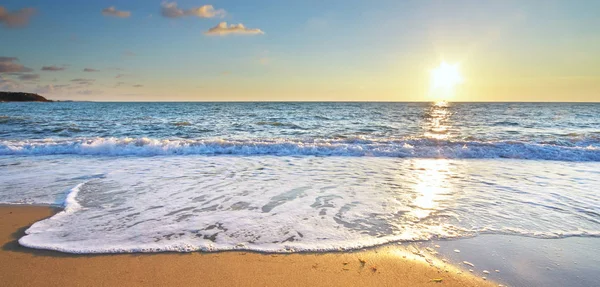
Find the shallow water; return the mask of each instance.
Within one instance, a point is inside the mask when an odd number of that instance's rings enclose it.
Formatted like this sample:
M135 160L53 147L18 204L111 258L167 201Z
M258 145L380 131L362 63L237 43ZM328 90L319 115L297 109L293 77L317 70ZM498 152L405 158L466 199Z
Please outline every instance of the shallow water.
M61 205L66 211L32 226L19 242L26 246L78 253L139 252L242 249L277 252L343 250L392 242L467 237L483 234L507 234L540 238L557 238L573 236L600 236L600 143L599 104L451 104L447 106L424 104L386 103L9 103L0 105L0 203Z
M479 277L484 277L507 286L543 286L552 287L575 286L597 286L600 279L598 268L600 264L600 238L594 238L574 237L558 239L542 239L526 237L499 235L483 235L472 238L457 240L445 240L419 243L420 250L427 248L439 252L438 256L445 258L448 262L461 266L467 270L473 270L472 274ZM464 261L470 262L473 266L463 264ZM460 253L453 252L460 249Z
M599 196L596 191L600 189L600 163L510 160L486 160L405 159L364 157L186 156L105 158L68 156L44 156L40 157L4 157L0 162L4 165L19 163L0 175L6 187L0 194L6 203L66 203L66 211L52 218L35 224L20 242L27 246L74 252L134 252L242 249L283 252L351 249L397 241L427 240L433 238L461 238L483 233L520 235L543 238L600 235Z

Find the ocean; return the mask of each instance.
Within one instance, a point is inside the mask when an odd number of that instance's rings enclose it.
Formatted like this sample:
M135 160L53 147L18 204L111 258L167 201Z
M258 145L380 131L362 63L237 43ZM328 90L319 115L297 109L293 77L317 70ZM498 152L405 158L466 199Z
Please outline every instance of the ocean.
M600 104L580 103L165 103L56 102L52 103L0 103L0 203L60 206L65 210L30 227L18 242L29 247L75 253L116 253L131 252L247 250L277 252L349 250L395 242L474 237L483 234L513 235L537 238L600 237Z

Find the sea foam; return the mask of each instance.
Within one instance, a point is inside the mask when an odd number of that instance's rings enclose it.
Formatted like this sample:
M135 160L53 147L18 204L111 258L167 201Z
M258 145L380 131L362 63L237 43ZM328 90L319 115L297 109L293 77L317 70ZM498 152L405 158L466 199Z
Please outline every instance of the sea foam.
M460 159L465 158L505 158L539 160L577 161L600 161L600 142L541 143L513 141L473 141L439 140L423 138L389 139L368 139L364 138L342 139L199 139L192 140L176 139L129 138L80 138L78 139L9 140L0 141L0 155L58 155L62 154L118 156L195 155L265 155L288 156L301 155L324 156L430 158Z
M248 157L243 156L129 157L112 158L109 165L97 157L50 156L36 158L37 170L55 174L66 174L79 166L98 167L88 171L88 176L75 176L67 179L77 181L62 198L65 211L34 224L19 241L23 246L77 253L113 253L130 252L248 250L278 252L345 250L399 241L427 240L433 238L460 238L484 233L511 234L544 238L557 238L569 236L600 236L599 196L596 192L600 187L598 178L599 162L568 163L515 160L487 160L404 159L383 157L298 157L276 156ZM35 200L39 194L54 191L22 189L21 194ZM19 181L35 181L37 174L30 174ZM99 169L111 166L110 172Z

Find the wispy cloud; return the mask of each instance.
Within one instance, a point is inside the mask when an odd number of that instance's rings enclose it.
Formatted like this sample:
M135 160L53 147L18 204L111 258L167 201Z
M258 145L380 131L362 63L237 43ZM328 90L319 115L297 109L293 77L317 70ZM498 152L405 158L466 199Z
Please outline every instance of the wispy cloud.
M163 2L161 5L161 12L162 16L169 18L178 18L186 16L194 16L202 18L207 18L222 17L226 14L225 10L221 9L216 9L211 5L206 5L198 7L188 9L184 9L178 8L176 2Z
M272 60L272 59L269 55L269 51L267 50L263 50L265 51L262 51L260 56L259 56L257 60L259 64L265 66L270 64Z
M98 69L88 68L84 68L83 71L86 72L96 72L100 71Z
M101 91L84 90L80 90L80 91L75 92L80 95L87 95L100 94L103 92Z
M8 91L12 91L17 89L21 87L21 86L18 82L11 79L5 78L1 76L0 77L0 90Z
M25 67L21 64L19 63L19 59L15 57L4 57L0 56L0 73L14 73L29 72L33 71L32 69Z
M240 34L251 35L264 34L263 30L257 29L253 29L247 28L242 24L235 24L227 25L227 22L221 22L216 26L209 29L208 31L204 32L204 34L209 35L216 35L221 36L231 34Z
M271 61L272 60L268 57L260 57L258 60L258 62L262 65L268 65Z
M108 16L122 18L127 18L131 16L131 12L129 11L122 11L118 10L113 6L112 6L102 10L102 14L105 16Z
M93 84L95 80L94 79L76 78L77 79L72 79L71 82L74 82L80 85L91 85Z
M126 50L128 51L124 51L123 54L123 56L130 57L132 57L136 55L134 52L130 51Z
M37 80L41 77L40 76L39 74L22 74L18 76L18 79L24 81L32 81Z
M58 90L59 90L60 87L56 85L49 84L47 85L39 86L33 91L36 93L45 94L49 93L53 93Z
M4 27L9 28L16 28L26 26L29 22L30 18L36 13L35 9L31 8L24 8L16 11L10 12L0 5L0 23L2 23Z
M61 71L66 70L66 67L60 67L53 65L51 66L44 66L40 69L43 71Z
M139 84L137 84L135 85L132 86L138 88L140 87L143 87L143 85Z

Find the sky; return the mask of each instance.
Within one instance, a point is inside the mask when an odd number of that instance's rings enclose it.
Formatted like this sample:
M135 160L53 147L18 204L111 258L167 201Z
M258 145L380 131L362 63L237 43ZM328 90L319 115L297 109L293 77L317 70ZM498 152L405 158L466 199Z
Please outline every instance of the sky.
M600 16L600 1L519 0L457 1L430 0L400 1L309 0L299 1L256 0L216 1L183 0L175 1L133 0L129 1L3 0L0 4L0 90L34 92L55 100L129 101L435 101L600 101ZM431 71L442 62L458 65L463 81L447 92L432 91Z

